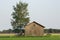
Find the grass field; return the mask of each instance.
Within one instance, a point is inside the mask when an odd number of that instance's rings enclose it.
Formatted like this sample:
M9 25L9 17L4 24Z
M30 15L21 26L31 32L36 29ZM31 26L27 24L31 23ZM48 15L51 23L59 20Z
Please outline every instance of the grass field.
M0 36L0 40L60 40L60 35L49 35L51 36L47 36L35 37L29 37L19 36L21 37L15 36ZM11 34L10 33L10 35L11 35Z
M0 37L0 40L60 40L60 36L50 36L38 37L12 37L7 36L3 37Z

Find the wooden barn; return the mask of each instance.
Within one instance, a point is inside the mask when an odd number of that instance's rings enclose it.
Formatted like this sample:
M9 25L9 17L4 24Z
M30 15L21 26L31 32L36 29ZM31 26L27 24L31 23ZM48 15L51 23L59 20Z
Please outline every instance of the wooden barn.
M44 34L44 26L34 21L34 22L31 23L25 26L25 36L43 36Z

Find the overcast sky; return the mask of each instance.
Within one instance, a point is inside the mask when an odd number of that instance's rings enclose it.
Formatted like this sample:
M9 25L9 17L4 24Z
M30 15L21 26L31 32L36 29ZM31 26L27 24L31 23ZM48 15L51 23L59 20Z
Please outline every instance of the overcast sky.
M21 1L26 2L30 5L28 5L28 9L30 16L31 23L33 21L35 21L43 25L47 28L52 28L57 29L55 28L60 29L60 0L23 0ZM12 28L11 23L10 25L11 19L11 15L13 11L13 5L17 5L15 4L19 2L19 0L0 0L0 30L3 30Z

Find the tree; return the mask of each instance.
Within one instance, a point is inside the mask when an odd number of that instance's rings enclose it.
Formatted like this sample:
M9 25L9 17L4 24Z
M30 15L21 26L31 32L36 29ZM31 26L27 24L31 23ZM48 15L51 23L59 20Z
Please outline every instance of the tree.
M11 19L11 24L13 27L13 29L20 29L26 25L29 21L29 14L27 8L28 4L26 3L20 2L15 5L17 6L13 6L14 12L12 14L12 18L14 19Z
M52 33L53 31L51 27L48 31L48 33Z
M13 30L11 29L7 29L9 30L3 30L2 33L13 33Z

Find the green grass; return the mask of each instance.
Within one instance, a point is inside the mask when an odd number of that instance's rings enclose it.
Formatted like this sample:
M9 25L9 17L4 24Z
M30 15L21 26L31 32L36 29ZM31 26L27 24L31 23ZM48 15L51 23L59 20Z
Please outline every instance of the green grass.
M59 35L55 35L53 36L49 36L37 37L26 37L20 36L22 37L10 36L2 36L1 35L0 40L60 40L60 35L58 36Z

